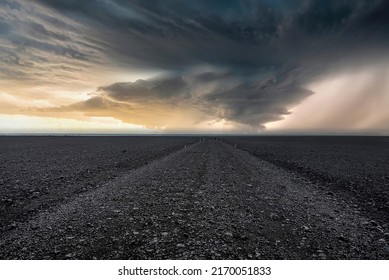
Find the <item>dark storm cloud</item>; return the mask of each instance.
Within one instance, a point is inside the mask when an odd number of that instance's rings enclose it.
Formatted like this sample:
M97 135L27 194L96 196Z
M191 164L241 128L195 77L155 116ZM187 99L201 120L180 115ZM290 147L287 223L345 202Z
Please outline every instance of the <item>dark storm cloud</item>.
M53 64L64 64L69 67L75 64L71 59L85 61L91 64L99 62L101 47L95 44L94 41L85 34L85 24L76 22L63 16L57 12L51 12L50 9L38 6L32 1L12 1L9 0L0 2L0 51L3 58L0 62L0 67L3 73L11 73L17 70L6 67L13 61L15 65L24 66L30 66L29 68L19 69L26 76L38 74L42 76L49 73ZM5 80L10 79L18 79L18 77L4 74L1 78ZM20 65L19 61L26 62ZM1 64L2 61L8 65Z
M259 126L260 124L280 119L280 116L289 114L288 107L299 102L304 98L313 93L293 83L289 84L278 83L271 79L255 84L245 82L228 90L211 93L203 97L204 105L219 118L227 119L253 126Z
M277 81L272 77L264 78L259 81L253 78L244 80L233 73L216 71L186 74L163 76L147 80L138 80L134 82L118 83L98 88L100 95L83 102L60 108L62 111L78 109L110 110L114 105L123 108L127 107L128 111L133 110L132 104L146 104L150 103L153 105L163 103L167 110L178 108L195 108L204 114L213 118L230 120L262 129L263 123L280 119L280 116L288 114L288 106L295 104L313 93L309 90L302 88L296 80L285 77ZM112 107L107 109L107 104Z
M161 100L172 98L182 98L186 95L189 96L189 85L184 81L182 77L178 76L170 76L161 78L146 80L138 80L134 82L119 83L113 84L109 86L104 87L100 87L99 90L105 92L112 98L119 101L133 101L138 100L143 102L153 100Z
M311 94L306 85L326 73L352 65L362 65L372 60L388 56L389 42L389 0L330 0L326 1L302 0L265 0L261 1L247 0L186 1L178 0L163 1L151 0L126 1L122 0L97 0L85 1L39 0L40 7L51 11L45 22L56 29L50 31L44 23L35 23L28 28L37 34L33 38L23 38L26 45L72 58L92 61L101 54L120 67L158 70L170 75L148 80L141 80L130 83L126 82L100 87L98 91L103 99L120 102L155 101L194 106L216 118L222 118L257 127L278 119L288 113L288 109ZM73 22L89 35L89 40L79 40L71 31L75 29ZM24 1L6 1L2 5L13 6L16 10ZM0 22L0 32L7 33L10 27ZM70 20L55 21L55 12ZM36 41L40 37L50 38L49 42ZM77 46L60 43L78 41ZM14 41L21 44L17 36ZM7 62L18 62L12 59Z

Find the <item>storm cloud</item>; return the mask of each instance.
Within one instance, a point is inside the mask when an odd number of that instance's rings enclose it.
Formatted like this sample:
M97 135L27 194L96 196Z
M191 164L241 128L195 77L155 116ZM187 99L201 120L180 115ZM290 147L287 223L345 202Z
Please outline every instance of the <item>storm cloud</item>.
M93 116L113 116L121 120L149 126L169 128L170 118L187 118L187 127L203 121L226 120L255 129L263 129L267 123L279 120L291 113L290 109L315 93L307 85L327 75L389 60L389 2L384 0L327 1L311 0L265 0L261 1L247 0L184 1L176 0L165 1L147 0L131 1L119 0L63 1L59 0L17 1L5 0L0 5L0 67L0 74L3 79L37 79L46 73L58 72L54 79L75 79L81 75L86 81L88 69L101 69L106 73L113 67L134 71L159 73L155 77L133 81L122 80L107 84L96 84L96 90L89 100L34 111L43 112L67 112L77 111Z

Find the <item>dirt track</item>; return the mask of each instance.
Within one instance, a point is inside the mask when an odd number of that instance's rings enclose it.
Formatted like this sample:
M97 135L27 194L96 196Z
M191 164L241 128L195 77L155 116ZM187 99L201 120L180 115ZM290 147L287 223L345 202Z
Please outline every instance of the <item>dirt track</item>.
M349 202L346 197L330 192L324 187L294 172L288 171L223 142L207 139L140 167L133 169L95 189L79 194L71 202L64 202L49 210L42 211L27 221L5 232L0 239L0 259L7 259L301 259L387 259L389 255L389 230L387 224L379 224L364 214L358 206Z

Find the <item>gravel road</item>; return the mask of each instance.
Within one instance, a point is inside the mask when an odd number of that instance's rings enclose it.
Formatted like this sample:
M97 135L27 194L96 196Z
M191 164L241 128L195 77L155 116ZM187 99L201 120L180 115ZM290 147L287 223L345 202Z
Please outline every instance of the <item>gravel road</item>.
M326 187L292 171L279 167L223 142L212 139L205 139L147 164L130 170L98 187L76 195L71 201L65 201L50 209L44 209L31 218L4 232L0 239L0 259L6 259L389 259L389 229L387 224L373 220L356 204L343 195L328 191Z

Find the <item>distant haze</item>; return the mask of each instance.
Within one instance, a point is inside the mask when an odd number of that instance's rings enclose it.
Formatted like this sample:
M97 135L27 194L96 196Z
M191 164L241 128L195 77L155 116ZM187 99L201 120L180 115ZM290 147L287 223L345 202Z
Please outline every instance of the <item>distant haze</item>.
M0 133L98 133L117 134L190 133L289 134L389 134L389 0L330 0L326 1L302 0L230 0L198 1L114 0L67 1L57 0L1 0L0 5Z

